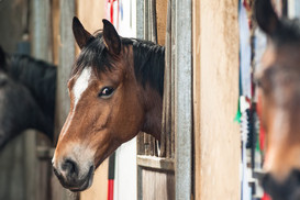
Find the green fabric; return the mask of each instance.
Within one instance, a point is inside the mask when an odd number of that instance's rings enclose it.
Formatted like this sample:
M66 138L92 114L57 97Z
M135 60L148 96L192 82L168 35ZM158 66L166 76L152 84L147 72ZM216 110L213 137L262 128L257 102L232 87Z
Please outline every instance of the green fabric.
M236 115L234 119L234 123L235 122L241 123L241 116L242 116L240 108L240 97L238 100L238 107Z

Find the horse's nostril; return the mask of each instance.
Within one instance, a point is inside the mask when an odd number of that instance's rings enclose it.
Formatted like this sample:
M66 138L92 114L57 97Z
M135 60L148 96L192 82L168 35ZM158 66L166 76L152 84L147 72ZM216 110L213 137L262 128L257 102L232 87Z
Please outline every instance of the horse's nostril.
M289 175L282 180L277 180L273 175L269 173L265 175L262 179L262 183L263 187L268 194L270 194L273 199L300 199L300 194L299 190L300 186L300 171L298 170L292 170Z
M78 175L78 167L76 163L76 162L73 161L69 159L66 159L64 163L63 163L61 167L63 172L65 172L65 176L69 178L76 178Z
M270 174L268 173L266 174L264 174L260 179L260 183L261 181L262 187L266 190L268 190L271 186L272 188L271 184L272 186L272 178Z

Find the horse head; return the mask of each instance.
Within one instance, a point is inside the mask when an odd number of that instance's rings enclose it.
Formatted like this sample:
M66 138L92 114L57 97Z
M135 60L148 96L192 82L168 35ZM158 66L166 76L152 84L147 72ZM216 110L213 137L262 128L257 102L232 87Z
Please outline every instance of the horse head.
M94 171L101 163L105 159L118 147L123 143L131 139L143 130L159 138L161 118L162 97L155 87L159 82L161 88L163 84L163 72L159 76L161 80L153 81L158 77L153 77L152 81L142 80L143 75L147 78L146 73L150 74L156 70L155 66L146 67L150 58L161 51L155 51L156 45L148 43L140 43L135 45L136 40L133 40L120 37L112 24L106 20L103 20L103 32L99 32L93 35L86 31L77 18L73 18L73 31L77 44L81 48L81 52L77 59L73 74L68 82L68 88L70 99L70 110L68 116L60 134L53 160L54 171L64 187L68 188L74 191L83 190L87 188L91 185ZM162 57L160 65L165 65ZM139 53L146 57L138 57ZM134 49L140 47L140 52ZM163 71L163 66L159 71ZM137 67L141 63L145 63Z
M264 187L274 200L285 199L300 199L300 115L300 35L300 25L298 20L291 20L278 17L273 8L270 0L256 0L255 7L255 14L258 25L268 36L268 44L262 60L262 69L257 72L258 96L261 106L259 110L262 125L266 132L266 158L264 164L264 169L267 173L263 180Z

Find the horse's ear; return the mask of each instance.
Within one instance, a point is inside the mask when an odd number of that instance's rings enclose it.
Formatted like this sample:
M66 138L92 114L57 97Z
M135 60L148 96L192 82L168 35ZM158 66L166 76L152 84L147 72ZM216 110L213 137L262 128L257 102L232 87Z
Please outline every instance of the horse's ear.
M6 55L1 46L0 47L0 70L5 70L6 64Z
M255 3L254 10L255 8L255 16L258 24L261 29L267 34L271 36L274 34L279 27L280 25L280 21L276 13L275 12L271 2L271 0L256 0Z
M121 51L121 45L122 47L121 40L121 39L114 27L110 22L104 19L102 20L103 24L103 40L105 44L106 47L111 54L115 55L119 55Z
M80 49L82 49L93 36L87 31L86 31L81 23L77 17L74 17L73 19L73 23L72 25L73 29L73 33L75 37L75 39Z

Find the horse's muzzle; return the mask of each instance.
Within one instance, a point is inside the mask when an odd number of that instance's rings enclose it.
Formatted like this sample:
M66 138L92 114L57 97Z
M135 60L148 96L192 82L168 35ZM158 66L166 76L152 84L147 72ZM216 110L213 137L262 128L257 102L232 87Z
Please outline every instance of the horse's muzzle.
M94 167L92 166L91 165L86 175L79 175L79 169L78 165L74 161L67 159L66 159L62 165L56 169L54 166L54 172L55 174L58 178L63 187L75 192L80 191L82 191L90 187L93 179Z
M280 182L275 179L270 173L265 174L262 179L262 183L263 187L268 194L272 197L272 200L299 200L300 198L300 171L298 170L293 170L290 174L285 180Z

